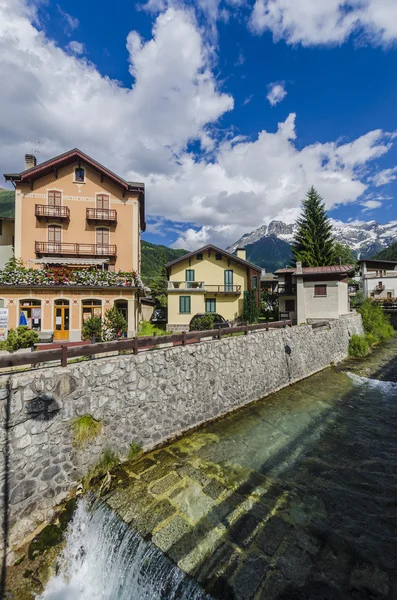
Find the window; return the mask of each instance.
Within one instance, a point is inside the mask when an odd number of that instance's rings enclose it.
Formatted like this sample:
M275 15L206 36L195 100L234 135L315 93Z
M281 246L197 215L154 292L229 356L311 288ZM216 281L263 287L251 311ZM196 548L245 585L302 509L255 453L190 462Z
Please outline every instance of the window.
M285 302L285 310L288 312L295 312L295 300L293 299L286 299Z
M88 300L82 300L82 318L83 324L89 319L94 316L101 317L102 315L102 300L90 299Z
M222 255L220 253L216 253L215 256L216 260L222 260Z
M199 260L203 260L203 255L202 253L198 253L196 256L196 259Z
M206 313L216 313L216 299L209 298L205 300L205 307Z
M3 222L4 221L0 220L0 237L2 234L2 228Z
M96 242L98 246L100 246L105 247L109 245L109 230L106 228L97 228L96 233Z
M109 196L104 194L98 194L96 197L96 208L102 210L108 210L109 208Z
M191 300L190 296L181 296L179 300L179 312L182 313L190 313L191 311Z
M258 288L258 276L253 276L252 279L252 290L257 290Z
M61 192L57 191L49 191L48 194L48 205L53 207L57 206L61 206Z
M233 270L225 270L224 273L224 283L225 291L233 291Z
M50 225L48 228L48 238L49 250L56 251L58 246L61 244L61 226L55 225Z
M392 299L392 293L391 292L387 292L387 299Z
M327 296L327 285L322 284L320 285L315 285L314 288L314 296Z
M192 269L187 269L185 272L186 282L194 282L195 278L195 271Z
M85 171L83 168L79 167L75 169L75 182L81 183L85 182Z
M25 324L25 319L27 325L29 329L32 329L37 331L41 331L41 301L39 300L25 299L27 300L21 300L20 303L19 320L18 324Z

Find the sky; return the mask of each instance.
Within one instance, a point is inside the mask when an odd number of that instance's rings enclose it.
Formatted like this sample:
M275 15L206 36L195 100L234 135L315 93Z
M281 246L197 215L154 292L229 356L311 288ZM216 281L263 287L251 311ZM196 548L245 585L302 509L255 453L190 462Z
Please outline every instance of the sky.
M148 227L143 240L192 250L210 242L225 248L246 233L275 219L294 223L307 190L313 185L323 197L330 216L337 222L350 223L375 219L381 223L397 219L397 0L189 0L113 0L0 0L0 173L23 171L25 153L34 153L40 162L76 146L128 180L145 182Z

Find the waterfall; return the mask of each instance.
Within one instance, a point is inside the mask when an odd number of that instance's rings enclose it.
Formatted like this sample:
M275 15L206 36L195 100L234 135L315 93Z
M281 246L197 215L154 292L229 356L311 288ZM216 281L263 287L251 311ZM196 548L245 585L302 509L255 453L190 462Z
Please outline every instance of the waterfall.
M349 372L347 374L357 386L364 385L370 388L377 390L386 394L397 393L397 382L386 381L368 378L357 375Z
M68 528L65 547L58 561L57 574L51 577L42 595L38 596L38 600L210 600L210 596L204 593L193 580L189 578L153 545L145 541L106 506L101 504L92 509L86 500L80 499L74 516Z

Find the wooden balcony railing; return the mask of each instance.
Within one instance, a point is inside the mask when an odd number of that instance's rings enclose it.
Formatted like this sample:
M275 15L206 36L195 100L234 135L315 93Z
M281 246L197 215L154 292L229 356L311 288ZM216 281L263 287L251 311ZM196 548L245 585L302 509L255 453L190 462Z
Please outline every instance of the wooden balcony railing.
M227 294L228 293L241 294L241 285L235 285L231 284L225 285L209 285L202 281L168 281L168 291L178 290L183 291L199 291L207 293L215 293L213 294L223 293Z
M41 219L51 219L70 220L70 210L67 206L63 206L45 205L35 204L35 214L36 218Z
M224 294L231 293L236 294L240 294L241 292L241 285L238 285L229 284L225 285L205 285L205 291L209 293L213 293L215 294L219 293Z
M296 293L296 285L292 285L288 284L289 285L282 284L278 284L278 294L282 295L295 295Z
M200 281L194 281L190 282L186 281L168 281L168 291L177 290L181 290L185 291L187 290L191 291L193 290L200 291L204 292L204 282Z
M35 241L35 250L36 254L43 255L72 256L95 256L113 257L117 255L117 245L109 245L93 244L77 243L45 242Z
M111 209L86 208L86 219L89 221L97 221L104 222L117 223L117 211L112 209Z

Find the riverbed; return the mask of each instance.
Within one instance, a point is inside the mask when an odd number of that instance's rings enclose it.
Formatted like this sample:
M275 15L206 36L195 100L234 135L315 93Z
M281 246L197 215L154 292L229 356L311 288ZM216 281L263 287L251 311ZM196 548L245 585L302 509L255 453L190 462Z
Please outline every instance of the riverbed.
M126 464L100 502L81 498L69 528L65 545L58 559L57 571L37 596L43 600L88 600L193 599L208 598L237 600L395 598L397 591L395 568L397 560L397 444L395 432L397 413L397 343L395 339L363 361L347 361L337 368L328 369Z

